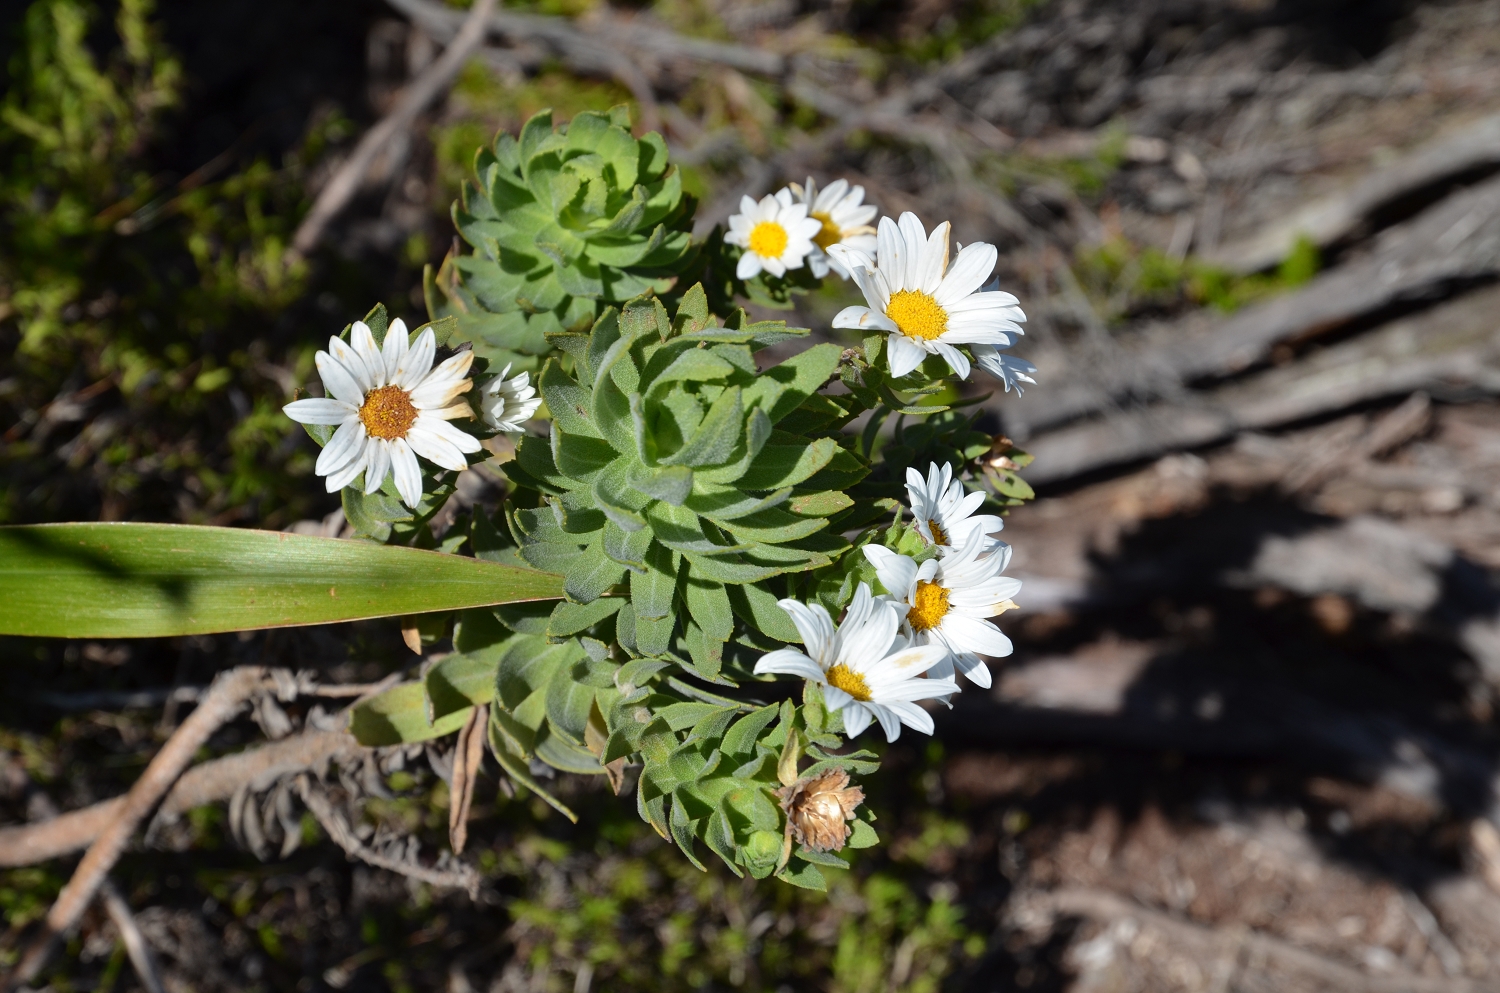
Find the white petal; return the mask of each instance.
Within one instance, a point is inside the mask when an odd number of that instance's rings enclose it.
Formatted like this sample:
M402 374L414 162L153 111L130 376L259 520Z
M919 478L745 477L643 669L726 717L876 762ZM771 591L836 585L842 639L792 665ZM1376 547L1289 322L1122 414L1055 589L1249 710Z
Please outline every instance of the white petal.
M361 387L358 376L365 376L362 363L346 346L343 350L357 368L351 368L349 364L328 352L319 351L315 357L315 363L326 393L339 400L357 408L364 403L365 389Z
M992 622L950 611L939 624L944 637L951 646L959 650L956 654L965 652L987 655L993 657L1006 657L1014 651L1011 641Z
M942 282L944 272L947 266L951 225L946 221L935 228L925 245L918 275L921 290L930 295L935 295Z
M392 382L409 390L419 385L432 369L436 348L434 331L430 327L420 335L417 340L407 352L398 371Z
M319 454L315 467L317 474L326 476L347 465L349 461L358 457L367 437L363 424L356 418L352 418L341 424Z
M762 268L761 256L747 249L741 256L737 265L736 272L737 279L745 280L750 279L759 274Z
M341 424L347 419L357 416L358 408L339 400L328 398L307 398L284 405L283 412L292 420L305 424L330 425Z
M877 230L877 268L886 275L888 289L893 291L906 288L902 281L906 265L907 251L904 238L896 221L889 217L882 217Z
M779 600L779 605L786 611L802 638L808 656L822 663L831 658L835 634L832 621L827 612L820 604L806 605L790 599Z
M761 264L762 268L773 276L778 277L784 276L787 268L779 259L767 258L761 258Z
M898 379L912 372L920 366L929 353L909 337L899 332L891 335L886 344L892 377Z
M928 235L923 225L914 213L907 211L900 215L898 226L904 242L906 252L901 269L895 270L895 274L901 279L903 288L910 290L923 290L923 279L927 261L927 247Z
M361 451L359 456L340 469L328 475L325 481L327 492L331 493L336 492L351 484L366 468L366 456L371 446L365 446Z
M422 482L420 470L415 456L408 445L399 438L390 443L392 470L397 490L406 506L414 509L422 499Z
M911 702L895 701L885 704L898 717L902 723L923 734L932 735L935 729L933 719L925 710Z
M979 242L965 246L959 253L952 266L934 295L937 302L945 307L966 297L980 289L993 271L998 255L996 248L988 243Z
M961 379L967 379L970 373L970 364L968 358L952 345L939 339L936 343L936 352L943 357L956 375Z
M872 711L886 735L888 742L895 742L900 737L901 723L900 718L888 708L879 704L872 703L867 705L868 709Z
M967 344L986 344L994 346L1007 346L1010 342L1010 336L998 328L969 324L962 327L948 327L939 340L950 345Z
M373 385L384 385L389 381L385 374L384 360L374 340L372 331L362 320L353 325L350 340L352 348L367 369Z
M912 679L941 662L946 654L946 649L939 645L920 645L905 648L882 659L876 667L872 667L868 679L871 685L892 683L898 681Z
M386 334L381 352L387 382L394 382L398 377L402 362L409 349L409 335L403 320L398 318L390 324Z
M900 330L888 317L868 307L855 305L844 308L832 320L832 327L860 330L879 330L896 333Z
M992 676L988 667L980 658L970 653L961 653L953 656L954 663L966 678L981 688L988 689L992 684Z
M425 413L417 418L413 428L429 431L451 444L463 453L475 453L481 450L482 446L478 439L454 426L446 420L436 418Z
M391 443L383 440L371 439L368 446L368 460L365 478L364 493L368 495L380 490L391 468Z
M851 702L851 704L842 708L842 714L846 735L850 738L856 737L868 727L872 720L872 715L865 705L857 702Z
M846 622L840 629L840 650L838 660L857 672L864 672L873 666L882 664L894 640L900 620L892 606L887 602L870 600L871 608L868 619L846 634L846 630L851 626Z
M415 425L407 434L405 440L414 452L443 468L457 471L466 469L468 464L463 454L448 440L439 436L434 432Z
M998 291L982 291L968 295L949 304L944 304L951 314L1000 308L1016 308L1018 301L1014 294Z
M887 592L900 599L906 599L911 592L920 570L914 560L907 556L899 554L881 545L870 544L865 546L863 550L866 558L875 567L879 580Z
M775 674L791 675L823 682L824 678L823 670L811 659L804 654L793 649L778 649L763 656L755 665L754 670L756 675Z

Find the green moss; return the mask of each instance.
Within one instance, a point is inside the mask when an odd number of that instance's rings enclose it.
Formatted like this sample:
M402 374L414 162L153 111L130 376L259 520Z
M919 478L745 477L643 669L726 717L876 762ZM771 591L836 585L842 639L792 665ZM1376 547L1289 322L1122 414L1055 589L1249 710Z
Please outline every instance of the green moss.
M1149 308L1168 308L1184 303L1209 306L1226 313L1300 287L1312 280L1321 269L1322 259L1316 244L1302 237L1273 273L1240 275L1193 258L1174 260L1155 247L1142 247L1119 237L1077 252L1072 272L1104 320L1113 322Z

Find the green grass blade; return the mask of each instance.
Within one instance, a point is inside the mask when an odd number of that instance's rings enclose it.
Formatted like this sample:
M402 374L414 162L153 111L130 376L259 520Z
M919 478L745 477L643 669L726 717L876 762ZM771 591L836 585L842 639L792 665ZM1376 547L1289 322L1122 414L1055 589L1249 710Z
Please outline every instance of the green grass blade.
M547 573L407 547L234 528L138 523L84 523L0 527L0 634L54 637L158 637L325 623L558 598L562 595L562 578Z

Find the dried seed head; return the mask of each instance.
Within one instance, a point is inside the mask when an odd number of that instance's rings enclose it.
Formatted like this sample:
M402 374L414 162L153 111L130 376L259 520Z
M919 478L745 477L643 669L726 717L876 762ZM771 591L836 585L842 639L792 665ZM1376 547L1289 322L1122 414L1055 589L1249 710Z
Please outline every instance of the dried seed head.
M863 790L856 786L850 786L848 774L840 768L813 777L804 777L774 792L787 816L789 830L794 840L810 849L818 851L836 851L842 849L850 833L848 822L853 819L855 810L864 799Z

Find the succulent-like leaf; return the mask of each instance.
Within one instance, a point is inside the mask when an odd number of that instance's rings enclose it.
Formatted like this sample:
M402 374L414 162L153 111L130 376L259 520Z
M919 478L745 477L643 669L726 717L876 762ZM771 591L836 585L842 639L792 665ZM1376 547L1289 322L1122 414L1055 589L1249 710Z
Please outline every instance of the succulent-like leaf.
M424 280L428 306L434 318L452 316L457 320L457 334L494 361L534 369L553 346L546 336L588 330L602 304L621 303L646 291L664 291L692 261L692 200L683 193L680 173L668 164L665 145L659 135L632 137L624 113L582 112L566 124L554 124L551 111L542 111L526 122L518 139L503 133L476 157L474 173L452 211L455 225L474 253L446 259L441 269Z

